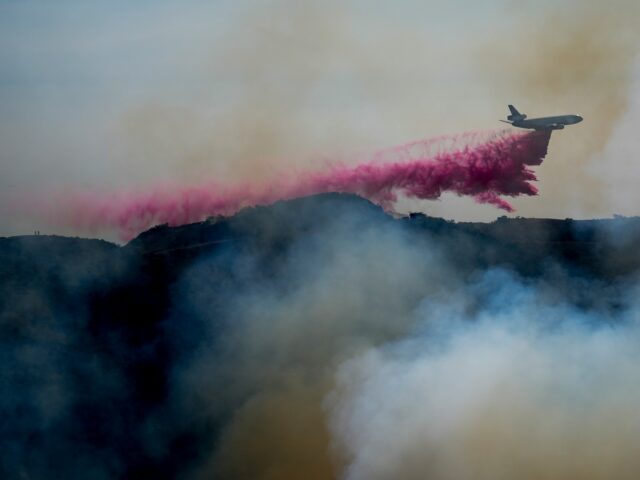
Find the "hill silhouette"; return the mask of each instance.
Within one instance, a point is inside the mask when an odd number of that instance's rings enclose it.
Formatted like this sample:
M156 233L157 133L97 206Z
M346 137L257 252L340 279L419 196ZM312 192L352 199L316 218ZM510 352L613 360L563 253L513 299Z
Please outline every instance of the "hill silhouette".
M526 283L543 281L564 301L582 310L617 311L622 300L610 290L633 281L640 269L640 217L593 220L499 219L492 223L457 223L416 213L397 220L370 202L351 195L326 194L243 210L231 218L218 218L179 227L156 226L122 247L105 241L42 235L0 238L0 371L2 424L1 429L0 478L175 478L197 470L217 448L229 417L247 391L223 402L213 413L202 414L197 402L186 411L185 400L198 397L197 393L184 394L184 372L202 352L221 347L238 318L239 302L254 302L258 291L273 289L282 297L299 288L300 278L307 278L329 258L306 262L330 242L336 245L333 256L343 248L357 256L362 231L380 239L384 253L388 234L397 235L427 256L436 253L464 280L494 269L506 270ZM229 384L202 381L224 398ZM376 266L376 255L365 255L358 262ZM258 305L268 313L268 301Z

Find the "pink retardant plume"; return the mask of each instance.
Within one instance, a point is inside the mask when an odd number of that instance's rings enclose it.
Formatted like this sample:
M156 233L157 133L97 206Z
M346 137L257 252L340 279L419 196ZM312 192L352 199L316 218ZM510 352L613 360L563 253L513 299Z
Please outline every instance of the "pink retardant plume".
M189 186L176 186L144 192L104 196L88 193L66 195L55 207L58 211L57 220L81 228L93 230L116 229L124 241L156 224L178 225L203 220L210 216L229 216L246 207L271 204L277 201L328 192L350 193L359 195L391 210L398 194L419 199L437 199L444 191L474 197L478 202L491 204L506 211L513 211L511 205L500 196L536 195L537 189L530 183L537 178L528 166L539 165L546 154L551 132L539 131L520 133L500 131L478 143L479 134L469 134L415 142L376 152L349 166L343 163L331 165L320 171L303 172L264 183L248 183L232 185L205 183ZM446 149L433 153L433 149L443 145Z

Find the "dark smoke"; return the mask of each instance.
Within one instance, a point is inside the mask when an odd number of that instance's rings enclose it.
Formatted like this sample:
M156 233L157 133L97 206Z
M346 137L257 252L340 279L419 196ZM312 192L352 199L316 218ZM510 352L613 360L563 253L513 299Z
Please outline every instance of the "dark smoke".
M639 400L637 339L638 219L592 221L501 219L492 224L457 224L419 215L396 220L362 198L326 194L243 211L232 217L179 227L155 227L121 248L105 242L42 236L0 239L0 330L2 394L0 473L1 478L350 478L636 478L640 470L634 450L640 436L634 414Z

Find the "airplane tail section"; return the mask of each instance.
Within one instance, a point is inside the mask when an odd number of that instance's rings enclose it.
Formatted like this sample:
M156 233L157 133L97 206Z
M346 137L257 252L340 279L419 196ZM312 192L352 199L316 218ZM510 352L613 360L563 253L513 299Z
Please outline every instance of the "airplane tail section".
M507 116L507 120L513 121L522 120L526 118L526 114L522 114L512 105L508 105L511 114Z

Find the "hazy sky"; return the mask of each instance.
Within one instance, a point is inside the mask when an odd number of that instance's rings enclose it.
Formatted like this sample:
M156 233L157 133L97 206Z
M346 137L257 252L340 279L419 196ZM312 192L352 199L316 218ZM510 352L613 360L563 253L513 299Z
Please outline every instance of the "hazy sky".
M4 207L11 198L56 190L95 189L105 192L148 187L158 182L211 179L219 181L262 180L292 168L309 168L312 156L364 151L416 139L477 129L500 128L509 102L532 116L576 112L586 117L581 124L553 134L548 157L538 170L540 197L515 200L518 216L584 217L640 213L637 183L640 173L636 158L640 144L634 131L640 120L640 69L638 59L640 8L635 1L522 2L501 0L483 2L381 1L91 1L0 0L0 188ZM490 220L504 213L491 207L475 205L472 199L447 197L437 202L403 202L402 207L452 218ZM0 234L61 231L5 207L0 212Z

